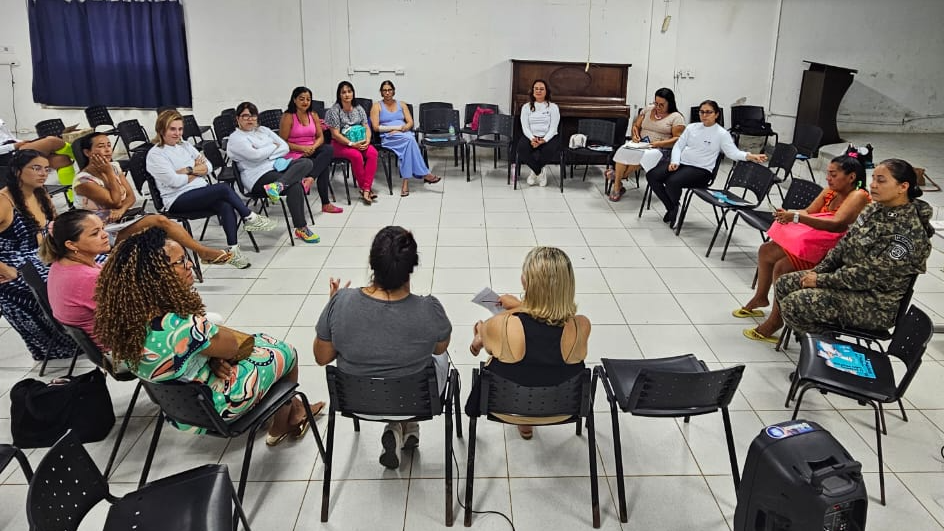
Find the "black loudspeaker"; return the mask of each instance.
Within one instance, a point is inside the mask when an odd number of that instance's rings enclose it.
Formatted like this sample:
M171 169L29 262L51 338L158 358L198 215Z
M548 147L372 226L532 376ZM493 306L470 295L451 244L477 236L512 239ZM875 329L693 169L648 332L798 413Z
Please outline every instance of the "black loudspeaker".
M768 426L754 440L749 449L738 492L733 531L860 531L865 529L867 505L867 495L861 472L861 464L853 459L833 436L816 423L802 420L794 420Z

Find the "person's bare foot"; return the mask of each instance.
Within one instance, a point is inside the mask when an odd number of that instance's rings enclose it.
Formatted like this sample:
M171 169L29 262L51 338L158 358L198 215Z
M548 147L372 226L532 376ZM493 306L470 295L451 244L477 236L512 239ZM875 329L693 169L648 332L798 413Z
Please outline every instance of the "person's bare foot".
M760 298L754 297L746 303L743 307L748 310L753 310L759 308L763 308L769 306L769 300L766 298Z

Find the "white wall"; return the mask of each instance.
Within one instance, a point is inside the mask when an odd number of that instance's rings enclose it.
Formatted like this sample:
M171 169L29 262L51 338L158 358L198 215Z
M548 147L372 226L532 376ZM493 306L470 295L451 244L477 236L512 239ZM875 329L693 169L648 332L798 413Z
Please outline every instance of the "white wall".
M944 113L938 86L944 86L944 36L933 26L944 17L942 0L904 0L891 4L845 0L507 0L185 0L195 114L200 122L208 125L219 111L248 98L262 109L285 106L292 87L302 83L312 88L316 99L332 101L338 80L351 79L361 97L377 98L380 81L389 77L397 84L399 97L411 102L442 100L459 105L474 101L497 101L506 112L510 97L510 58L585 61L589 50L591 62L632 63L627 99L632 106L649 102L653 91L663 85L675 88L682 110L708 97L727 107L736 100L767 106L783 139L790 140L804 58L861 69L841 108L840 130L944 131L943 119L918 119L901 124L902 115L917 117ZM30 130L38 120L59 116L69 123L86 121L81 110L48 108L32 103L29 43L25 2L5 1L0 26L0 45L13 45L14 54L0 54L0 64L15 59L15 102L20 130ZM13 121L8 68L0 65L0 117ZM155 117L153 111L114 110L114 119L139 118L150 132ZM348 69L402 69L405 74L357 72L349 76ZM675 71L692 70L693 79L674 79ZM667 32L660 31L665 14L672 16Z

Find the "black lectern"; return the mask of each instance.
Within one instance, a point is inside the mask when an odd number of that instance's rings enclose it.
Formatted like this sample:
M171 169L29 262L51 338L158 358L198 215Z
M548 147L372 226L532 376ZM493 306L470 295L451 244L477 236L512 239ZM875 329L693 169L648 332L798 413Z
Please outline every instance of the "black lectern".
M805 124L815 125L823 129L823 136L819 146L843 142L838 133L836 121L839 104L850 85L857 70L804 60L809 65L809 69L803 72L802 82L796 120L796 125Z

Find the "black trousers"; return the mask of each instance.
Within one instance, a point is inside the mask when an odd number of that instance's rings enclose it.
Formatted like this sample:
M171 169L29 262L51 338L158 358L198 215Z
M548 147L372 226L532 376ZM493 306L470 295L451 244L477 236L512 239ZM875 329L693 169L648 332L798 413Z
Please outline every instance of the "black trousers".
M321 201L322 206L330 203L329 196L330 165L332 160L334 151L332 146L326 142L317 148L314 153L304 158L311 160L312 166L310 176L316 180L317 188Z
M647 181L654 194L662 201L667 213L672 213L678 210L683 188L689 188L706 187L711 178L711 172L702 168L680 164L677 170L671 172L667 169L670 161L664 160L646 174Z
M536 148L532 148L530 141L526 136L522 136L518 143L517 150L518 160L523 164L527 165L535 174L540 173L545 165L559 163L561 147L561 135L557 135L550 140Z
M306 158L295 159L283 172L272 170L262 175L255 183L252 190L254 194L264 193L264 185L279 181L283 187L282 195L286 196L286 202L295 228L302 228L308 225L305 216L305 194L300 181L311 172L312 162Z

